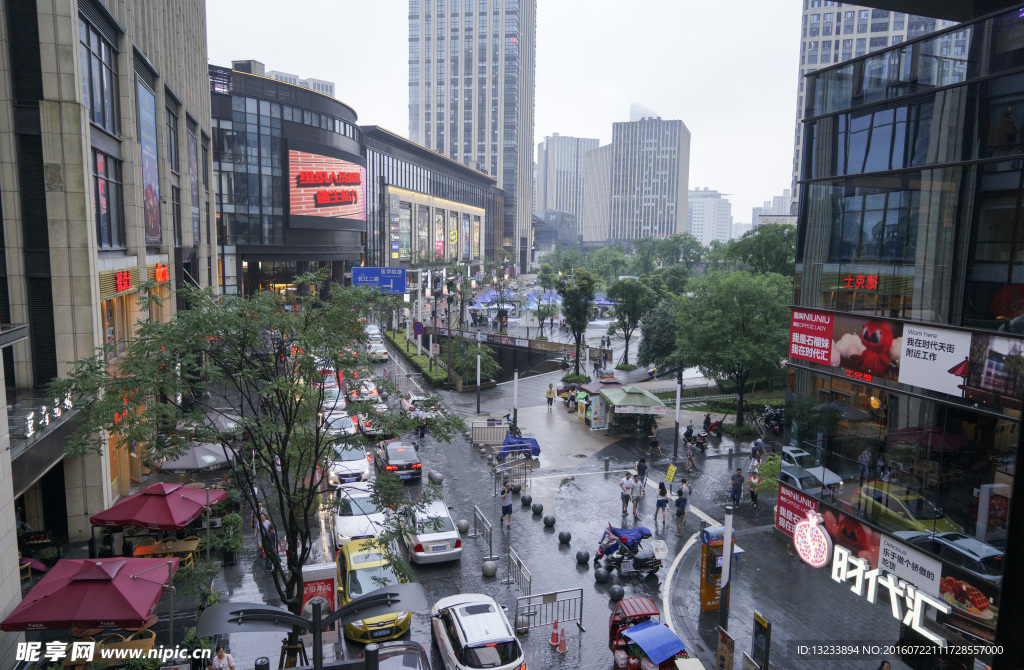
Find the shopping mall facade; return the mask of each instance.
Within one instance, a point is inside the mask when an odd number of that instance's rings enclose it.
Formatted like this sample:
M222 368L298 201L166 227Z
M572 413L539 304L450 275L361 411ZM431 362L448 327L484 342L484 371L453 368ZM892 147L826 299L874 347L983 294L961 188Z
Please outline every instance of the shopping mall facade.
M789 385L795 444L821 460L807 463L824 483L804 492L783 485L777 526L787 534L808 509L817 509L836 548L834 561L820 571L820 579L853 579L860 566L893 576L908 604L915 599L907 584L941 604L923 607L923 618L905 626L893 618L893 635L927 644L937 641L1001 644L1005 652L996 663L1022 658L1020 634L1024 621L1014 604L1021 594L1021 572L1003 567L1024 561L1020 543L1024 528L1024 493L1015 477L1024 386L1024 52L1024 8L1015 7L807 75L806 131L789 361ZM889 594L878 594L879 617L891 617Z

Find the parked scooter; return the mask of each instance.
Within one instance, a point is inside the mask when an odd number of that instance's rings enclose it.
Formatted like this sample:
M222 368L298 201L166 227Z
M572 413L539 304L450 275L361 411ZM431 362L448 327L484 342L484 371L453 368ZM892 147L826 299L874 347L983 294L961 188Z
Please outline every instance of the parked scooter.
M766 404L763 411L763 417L764 425L773 431L777 436L782 433L784 421L784 410L780 408L774 408Z
M703 439L702 441L694 435L692 420L684 433L684 444L691 445L697 447L706 452L707 444L706 433L702 432Z
M713 434L717 437L721 437L723 433L723 428L724 421L728 416L730 412L728 412L720 419L712 422L710 413L705 414L704 427L706 434Z

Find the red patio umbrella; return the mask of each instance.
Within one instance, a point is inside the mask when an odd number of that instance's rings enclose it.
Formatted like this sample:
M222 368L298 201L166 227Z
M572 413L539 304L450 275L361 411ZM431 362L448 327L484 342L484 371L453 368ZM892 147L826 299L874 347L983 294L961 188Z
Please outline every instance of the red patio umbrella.
M110 508L91 517L90 522L95 526L129 526L166 531L184 528L201 514L207 502L212 505L222 501L226 496L226 491L197 488L175 483L156 483L138 493L122 498Z
M2 631L57 630L75 627L92 628L116 628L139 627L150 618L178 566L178 558L151 559L147 558L109 558L105 559L65 559L58 561L42 579L38 582L0 625Z

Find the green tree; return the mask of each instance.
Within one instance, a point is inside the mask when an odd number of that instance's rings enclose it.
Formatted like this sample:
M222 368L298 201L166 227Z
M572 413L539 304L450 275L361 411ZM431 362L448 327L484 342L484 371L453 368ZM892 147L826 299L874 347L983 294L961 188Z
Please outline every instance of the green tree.
M544 330L544 322L558 315L559 311L558 304L540 303L535 311L535 315L538 321L540 329L540 335L543 336Z
M677 264L662 268L657 272L656 276L664 283L666 291L673 294L681 294L685 292L687 283L693 271L681 264Z
M672 237L678 238L679 254L679 263L692 271L696 265L702 262L706 258L707 250L696 237L689 233L683 233Z
M476 357L479 352L481 359L481 380L497 379L503 369L496 359L493 350L489 347L476 341L462 338L453 338L450 342L446 339L442 344L441 359L448 363L448 349L451 348L450 366L452 371L455 375L471 382L475 382L476 370Z
M71 397L76 408L75 431L64 447L69 456L104 453L109 435L115 431L123 442L146 444L148 457L155 464L184 454L189 440L222 445L229 457L232 483L252 509L264 504L287 552L284 558L270 551L271 575L278 597L293 614L302 613L302 565L308 561L319 530L319 506L335 444L364 439L358 436L342 437L326 433L324 415L335 408L336 387L322 383L341 373L346 380L367 378L371 364L362 352L366 337L362 321L376 310L389 311L398 301L365 288L328 286L326 272L298 277L295 282L313 287L289 299L289 311L282 296L267 291L247 296L214 296L186 286L178 291L188 306L169 322L142 321L115 369L107 364L107 349L77 363L66 378L54 381L49 390L58 398ZM456 417L442 417L432 424L434 435L447 442L466 425ZM412 431L416 423L398 414L389 419L400 432ZM205 380L215 392L209 400L200 391ZM184 421L188 435L173 431Z
M633 246L632 265L632 273L638 276L651 274L655 271L657 253L659 242L658 238L649 237L635 240Z
M557 270L565 274L570 273L584 265L584 256L581 248L577 244L561 251Z
M775 274L761 274L739 271L730 273L716 272L690 284L688 294L680 299L680 307L676 323L678 333L675 360L683 367L698 367L704 376L711 379L729 379L736 385L738 394L737 425L742 425L744 388L750 380L781 370L787 354L789 316L792 293L792 279Z
M605 285L609 285L626 272L628 265L628 258L618 245L614 247L603 247L589 254L587 260L587 268L605 283Z
M607 292L608 299L616 303L614 310L614 315L625 340L625 350L622 363L629 364L629 352L630 342L633 332L640 326L641 320L657 305L658 295L642 281L638 279L627 278L613 282Z
M575 361L575 374L580 374L580 354L581 342L589 322L595 298L597 283L596 277L586 270L578 269L571 276L559 278L557 290L562 298L562 309L563 317L574 337L576 354Z
M739 267L757 273L774 273L790 277L794 276L795 260L796 230L794 226L779 224L769 224L755 227L740 238L729 242L724 253L725 260L731 261Z
M555 272L550 264L545 262L541 264L539 273L538 274L538 283L544 291L552 290L555 286L556 280L557 278Z
M662 368L671 360L676 351L677 323L675 312L677 308L677 298L668 298L660 303L643 317L641 324L642 337L638 351L638 363L643 366L652 365Z

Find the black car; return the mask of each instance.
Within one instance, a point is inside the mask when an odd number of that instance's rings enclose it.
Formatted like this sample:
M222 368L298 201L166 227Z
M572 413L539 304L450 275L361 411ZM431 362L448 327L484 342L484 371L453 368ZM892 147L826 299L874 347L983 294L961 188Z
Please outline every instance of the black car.
M377 472L391 472L403 480L417 481L421 480L422 472L422 465L413 445L395 441L386 441L377 444L375 448L374 461Z
M379 666L381 670L430 670L430 665L428 657L423 647L418 642L396 641L379 643ZM364 657L361 652L359 658Z

